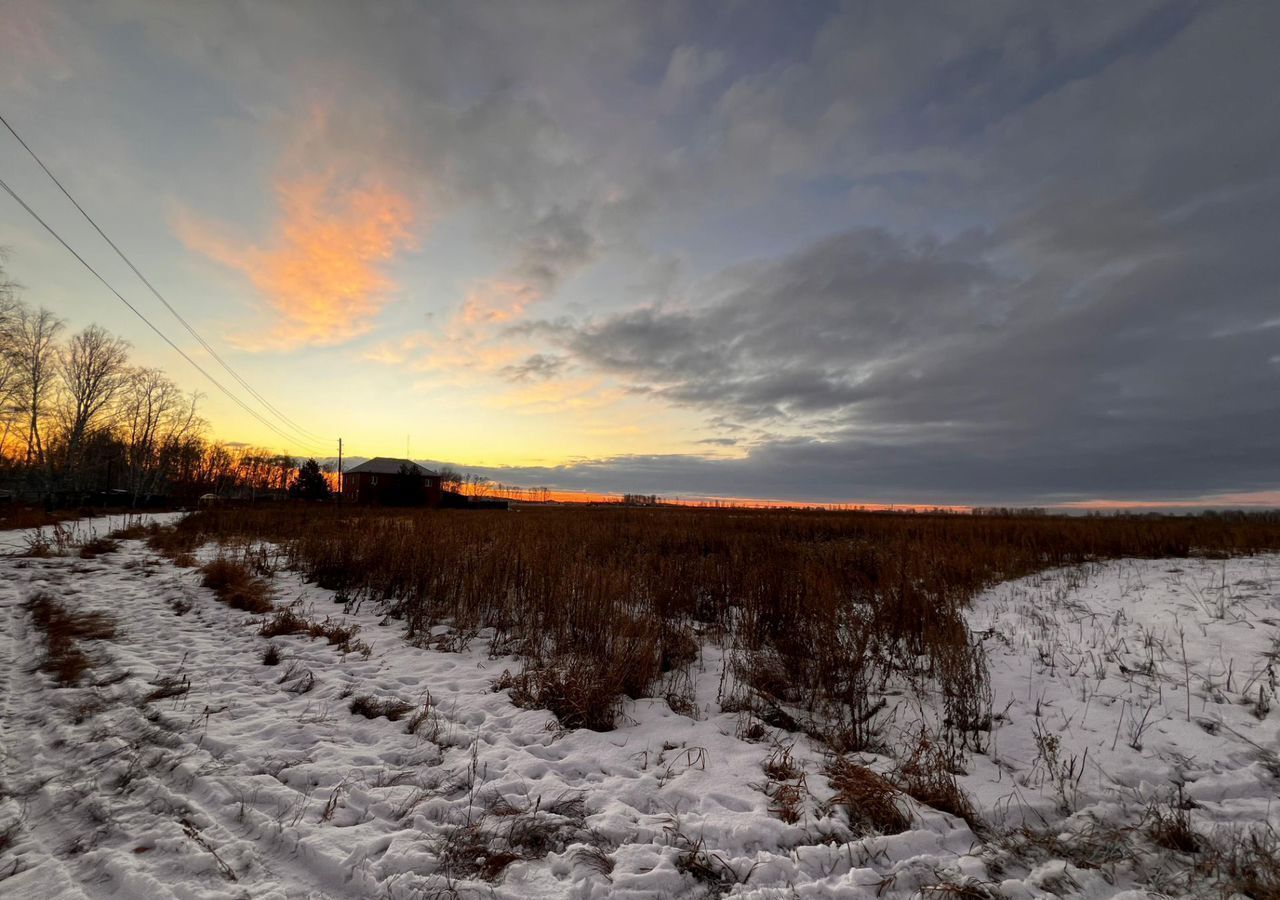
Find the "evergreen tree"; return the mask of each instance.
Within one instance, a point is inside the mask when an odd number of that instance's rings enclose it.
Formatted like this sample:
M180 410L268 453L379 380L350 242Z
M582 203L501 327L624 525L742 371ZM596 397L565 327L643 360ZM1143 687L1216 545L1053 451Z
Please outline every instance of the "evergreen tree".
M296 499L313 500L329 500L331 493L329 485L317 461L313 458L307 460L299 469L288 489L291 497Z
M396 474L393 489L384 501L391 506L420 506L426 503L426 490L424 478L416 466L402 464Z

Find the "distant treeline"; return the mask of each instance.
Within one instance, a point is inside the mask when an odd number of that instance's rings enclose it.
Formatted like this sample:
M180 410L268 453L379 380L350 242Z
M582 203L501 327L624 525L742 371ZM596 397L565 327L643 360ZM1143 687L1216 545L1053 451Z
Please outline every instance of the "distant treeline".
M108 502L147 505L159 497L183 503L205 493L273 491L285 488L298 467L295 458L259 449L221 444L206 437L207 423L199 413L200 394L186 392L160 369L137 366L130 360L130 344L95 324L69 334L64 322L49 310L25 304L0 268L0 497L43 501L61 506Z

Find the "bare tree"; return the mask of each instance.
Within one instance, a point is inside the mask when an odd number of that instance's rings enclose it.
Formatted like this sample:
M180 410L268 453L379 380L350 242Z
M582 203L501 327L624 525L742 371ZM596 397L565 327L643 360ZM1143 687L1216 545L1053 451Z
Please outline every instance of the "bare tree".
M80 480L81 454L85 438L113 408L129 382L128 361L129 343L113 336L100 326L92 325L72 337L65 348L59 352L59 367L64 389L64 407L61 413L66 447L65 470L73 480Z
M17 296L13 284L6 279L0 268L0 422L3 426L3 431L0 435L0 455L5 455L10 433L19 414L18 389L20 380L17 353L17 329L23 307Z
M155 493L164 483L169 466L176 461L176 453L185 441L199 434L206 424L197 414L199 394L185 394L159 369L131 369L123 395L120 418L128 470L129 488L136 502Z
M439 471L442 489L460 494L463 484L464 476L456 470L451 467L446 466L441 468Z
M64 326L63 322L44 306L34 311L24 307L19 307L13 335L12 359L17 370L17 403L27 428L26 462L28 466L47 464L45 449L40 430L41 421L49 413L49 402L56 384L57 338Z

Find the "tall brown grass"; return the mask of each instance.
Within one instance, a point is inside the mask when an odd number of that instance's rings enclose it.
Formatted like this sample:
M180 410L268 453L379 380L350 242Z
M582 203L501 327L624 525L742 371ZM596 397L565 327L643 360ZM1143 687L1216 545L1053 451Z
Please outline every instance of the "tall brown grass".
M523 674L505 679L519 701L551 708L566 725L611 728L620 698L646 695L667 674L690 663L708 636L728 649L732 669L722 699L726 708L766 709L822 737L840 752L862 749L875 741L878 688L897 670L935 681L945 700L949 726L962 743L978 745L989 722L989 691L980 648L965 626L961 610L978 591L1000 581L1049 568L1108 558L1246 554L1280 548L1280 520L1259 518L1029 517L687 509L523 509L516 511L403 511L240 508L202 511L180 522L175 542L266 540L276 543L288 565L352 602L376 602L404 622L413 641L440 643L433 626L452 625L445 647L459 647L489 628L493 653L516 653L524 662Z
M46 653L40 668L53 676L61 687L74 686L93 665L93 660L81 644L85 640L110 640L116 636L115 621L105 614L71 609L48 593L43 591L35 594L28 600L26 607L33 623L43 635Z
M213 589L219 600L235 609L256 613L270 612L273 607L269 587L266 582L252 575L243 564L223 558L216 558L201 568L203 586Z

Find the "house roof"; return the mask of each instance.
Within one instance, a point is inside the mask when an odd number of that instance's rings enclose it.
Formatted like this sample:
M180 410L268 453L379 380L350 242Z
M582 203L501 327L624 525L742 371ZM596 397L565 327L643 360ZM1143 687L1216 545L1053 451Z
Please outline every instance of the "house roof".
M434 476L439 474L407 459L381 457L377 457L368 460L346 471L347 474L357 474L361 473L394 475L399 473L402 466L408 466L422 476Z

